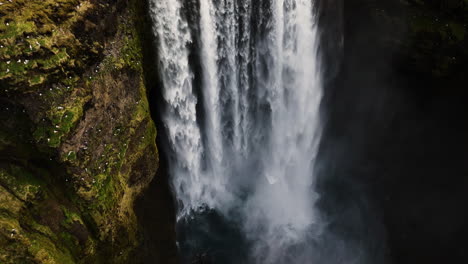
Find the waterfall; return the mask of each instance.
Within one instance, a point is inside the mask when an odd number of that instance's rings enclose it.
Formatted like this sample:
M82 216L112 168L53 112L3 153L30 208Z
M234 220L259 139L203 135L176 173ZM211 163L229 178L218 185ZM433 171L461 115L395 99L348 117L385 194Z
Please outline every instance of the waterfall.
M198 211L214 210L228 217L238 216L247 239L253 243L252 256L253 263L281 263L285 262L284 251L301 243L312 231L319 221L315 203L317 195L314 191L314 167L321 131L319 109L322 93L317 27L313 0L198 0L195 5L183 0L151 0L151 10L157 42L158 64L163 94L166 106L161 114L168 137L170 157L169 169L176 198L179 202L178 220L183 219ZM196 25L189 24L187 13L196 14ZM195 57L198 63L191 63Z

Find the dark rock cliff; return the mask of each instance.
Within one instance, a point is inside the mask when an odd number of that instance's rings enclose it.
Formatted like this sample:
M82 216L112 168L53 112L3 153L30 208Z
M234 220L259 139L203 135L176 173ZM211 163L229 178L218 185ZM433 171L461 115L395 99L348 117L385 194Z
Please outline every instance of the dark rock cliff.
M336 233L362 244L369 254L381 254L392 263L465 263L468 259L466 243L468 214L466 207L468 183L467 177L468 139L468 127L466 122L468 93L465 77L468 73L468 2L463 0L394 0L341 0L344 18L342 34L343 46L339 69L326 90L326 127L323 152L327 174L321 180L322 204Z
M140 244L142 232L134 210L134 200L145 191L156 174L159 162L155 139L157 130L152 120L147 95L149 91L143 63L142 41L147 39L142 32L146 17L145 1L121 0L15 0L1 1L0 10L0 263L132 263L138 261L134 249Z

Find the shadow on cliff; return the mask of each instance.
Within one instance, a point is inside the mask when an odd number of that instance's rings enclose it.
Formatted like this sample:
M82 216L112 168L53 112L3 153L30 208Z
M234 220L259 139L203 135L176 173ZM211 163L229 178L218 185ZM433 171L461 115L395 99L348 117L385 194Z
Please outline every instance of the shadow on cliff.
M398 264L421 263L465 263L468 259L466 238L468 234L466 204L468 200L467 189L468 127L466 122L468 93L464 79L466 72L466 57L457 57L459 64L450 64L447 71L441 73L439 58L452 53L463 54L455 45L441 44L428 52L420 49L420 45L437 41L437 35L409 31L409 26L418 15L440 19L456 17L457 11L435 3L441 1L411 1L405 5L397 1L347 0L344 2L344 48L342 64L336 78L327 85L325 104L326 123L321 156L323 161L319 189L322 196L320 204L330 221L330 228L336 233L350 241L361 244L368 254L381 255L387 261ZM384 259L369 263L380 263Z
M158 130L157 140L156 138L159 154L159 169L149 187L141 197L136 201L135 206L137 216L141 229L141 235L142 243L139 249L135 253L135 262L147 264L165 264L178 263L175 227L175 204L173 194L170 186L167 168L168 163L166 154L164 151L166 148L164 124L159 113L164 110L160 107L164 105L163 99L157 66L157 53L155 47L155 40L152 29L152 22L149 14L150 10L148 1L139 1L137 9L140 14L140 21L138 21L143 50L143 61L145 73L145 83L149 90L148 98L152 117Z

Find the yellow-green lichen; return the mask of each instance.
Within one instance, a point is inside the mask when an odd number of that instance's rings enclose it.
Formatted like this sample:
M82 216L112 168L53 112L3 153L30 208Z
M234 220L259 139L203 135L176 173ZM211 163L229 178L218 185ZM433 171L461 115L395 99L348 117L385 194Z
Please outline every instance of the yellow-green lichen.
M86 13L93 5L90 1L66 0L16 0L2 3L0 10L3 14L0 18L0 80L19 88L26 89L51 81L63 79L67 73L76 76L75 70L88 59L87 48L83 46L75 36L74 25L80 21Z
M65 249L66 254L62 250L64 249L58 249L55 243L46 237L36 233L32 233L30 236L30 244L28 250L30 254L34 256L35 261L45 264L72 264L76 263L67 250Z
M62 263L125 263L138 242L136 218L133 211L133 201L155 174L157 164L157 155L155 142L156 130L150 116L146 88L143 81L142 54L140 39L134 23L135 10L125 1L114 2L82 0L16 0L0 6L0 33L0 92L12 94L23 100L18 104L26 109L25 120L29 123L21 140L8 129L0 128L0 150L2 154L23 141L31 146L29 152L15 152L13 158L18 160L16 167L4 166L0 179L8 189L0 189L0 247L0 263L37 263L41 264ZM134 172L145 173L141 181L131 186L129 179ZM143 158L155 162L138 169ZM37 163L45 164L49 171L38 170ZM29 153L34 153L34 158L25 158ZM16 230L11 239L12 228Z
M49 110L47 113L48 120L44 119L39 124L33 135L36 141L40 142L41 141L46 143L50 147L58 147L65 136L70 132L73 127L83 114L83 108L84 102L88 99L85 97L76 97L74 100L73 97L69 99L70 104L65 103Z
M36 177L34 177L32 173L25 170L24 169L14 165L10 165L9 171L4 169L0 169L0 182L3 186L7 186L8 190L12 193L17 197L23 201L27 201L35 198L41 188L42 182Z

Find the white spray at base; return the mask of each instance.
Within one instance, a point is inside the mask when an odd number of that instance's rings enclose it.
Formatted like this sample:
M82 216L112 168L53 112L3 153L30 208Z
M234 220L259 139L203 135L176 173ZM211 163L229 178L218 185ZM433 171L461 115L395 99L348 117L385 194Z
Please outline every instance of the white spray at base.
M318 36L313 0L199 0L198 10L188 10L198 14L198 30L191 30L185 17L183 0L151 0L151 9L158 46L158 66L163 87L163 93L167 108L162 115L173 155L169 165L176 198L180 203L179 218L203 208L214 209L226 215L240 215L246 236L254 242L254 255L259 263L276 263L284 251L305 239L320 221L314 205L318 195L314 191L314 166L321 130L319 112L322 90L318 46ZM201 81L200 94L195 91L194 66L189 63L190 52L197 52L201 69ZM189 45L198 44L199 50L189 51Z

